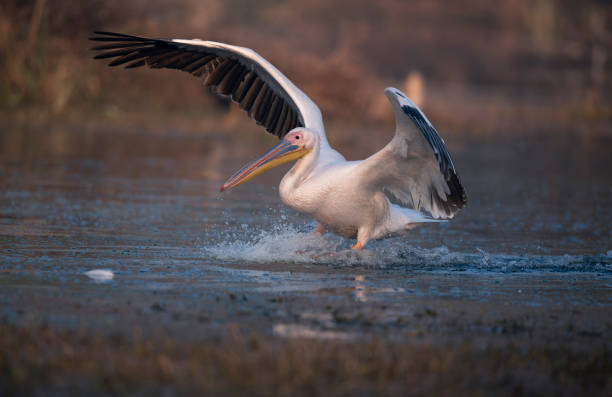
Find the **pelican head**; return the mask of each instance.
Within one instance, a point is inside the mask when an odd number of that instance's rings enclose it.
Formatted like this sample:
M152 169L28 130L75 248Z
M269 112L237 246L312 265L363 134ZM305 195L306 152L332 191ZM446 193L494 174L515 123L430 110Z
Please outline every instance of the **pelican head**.
M266 171L284 163L301 158L311 152L317 141L317 136L311 131L305 128L298 127L292 130L276 145L258 158L244 166L227 180L220 188L221 192L239 185L248 181L260 174Z

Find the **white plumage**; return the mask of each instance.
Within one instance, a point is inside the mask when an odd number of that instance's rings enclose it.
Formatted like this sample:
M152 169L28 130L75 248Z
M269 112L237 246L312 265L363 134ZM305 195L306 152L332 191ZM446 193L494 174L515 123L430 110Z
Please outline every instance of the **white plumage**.
M394 88L385 88L385 93L393 107L396 120L395 136L383 149L364 160L349 162L328 144L320 110L312 101L276 68L251 49L211 41L172 39L152 39L107 32L98 32L91 40L105 43L92 49L102 51L96 58L115 58L109 66L124 65L129 68L147 65L153 68L172 68L186 71L200 78L218 94L228 96L268 131L281 139L278 145L237 172L222 186L221 191L234 187L283 162L298 160L281 181L279 190L282 201L291 208L309 214L318 221L317 232L329 231L358 239L353 248L360 249L369 241L401 233L420 223L452 218L457 211L467 205L467 198L449 153L433 126L417 106L400 91Z

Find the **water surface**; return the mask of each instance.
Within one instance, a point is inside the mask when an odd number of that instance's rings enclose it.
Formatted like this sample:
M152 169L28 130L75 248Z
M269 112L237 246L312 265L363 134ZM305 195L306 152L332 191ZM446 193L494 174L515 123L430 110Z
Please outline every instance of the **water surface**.
M538 310L565 312L573 307L588 308L585 330L605 335L611 328L597 316L608 312L612 301L612 187L610 174L612 139L570 133L511 139L447 138L447 142L468 193L470 206L450 222L424 225L401 237L370 243L362 253L348 250L354 242L329 234L323 237L313 235L314 222L282 205L276 190L285 167L221 195L217 187L246 161L275 143L272 138L234 150L240 144L225 134L194 135L175 131L156 133L125 129L97 129L74 127L25 128L3 124L0 134L0 253L1 314L8 322L48 321L61 326L162 327L189 336L194 323L201 327L199 335L218 332L224 325L238 322L272 335L349 339L374 332L390 337L398 330L412 329L401 318L427 318L423 313L449 310L449 318L462 315L478 324L483 313L499 313L499 307L514 306L518 316ZM485 322L489 330L496 325L496 315L489 314ZM478 314L468 309L480 304Z

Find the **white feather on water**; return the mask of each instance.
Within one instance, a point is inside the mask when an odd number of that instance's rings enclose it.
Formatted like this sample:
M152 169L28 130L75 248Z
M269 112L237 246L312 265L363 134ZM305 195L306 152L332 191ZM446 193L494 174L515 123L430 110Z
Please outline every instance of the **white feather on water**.
M274 335L281 337L288 338L322 339L345 340L354 339L356 335L344 332L332 330L323 330L299 324L275 324L272 331Z
M92 270L85 272L85 275L95 281L99 282L103 282L112 280L114 278L114 274L111 270L105 269L94 269L96 270Z

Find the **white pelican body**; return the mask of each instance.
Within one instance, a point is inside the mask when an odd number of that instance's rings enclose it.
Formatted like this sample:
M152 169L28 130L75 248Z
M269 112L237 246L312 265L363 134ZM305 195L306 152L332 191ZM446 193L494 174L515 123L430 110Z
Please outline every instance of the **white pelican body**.
M327 230L352 238L357 237L363 246L368 240L387 237L405 231L414 223L432 221L419 212L392 204L383 192L370 189L363 184L355 183L355 175L363 168L362 161L347 162L343 159L333 162L313 173L307 158L310 154L297 161L294 166L282 179L279 190L282 201L288 206L297 211L309 214L319 223L319 232L323 233Z
M126 64L126 68L148 65L153 68L172 68L182 70L204 79L204 83L218 94L228 96L269 132L281 138L279 144L237 172L221 187L221 191L237 186L278 165L293 160L298 160L281 181L279 190L282 201L289 207L312 216L319 224L316 230L323 234L327 230L358 240L353 249L361 249L368 241L402 233L420 223L452 218L457 211L467 205L467 198L444 142L421 110L400 91L393 87L384 90L395 112L396 130L393 138L383 149L364 160L347 162L341 154L331 148L327 140L320 110L308 97L270 63L250 49L210 41L152 39L107 32L97 32L92 40L106 43L92 49L104 51L95 58L115 58L110 66Z

